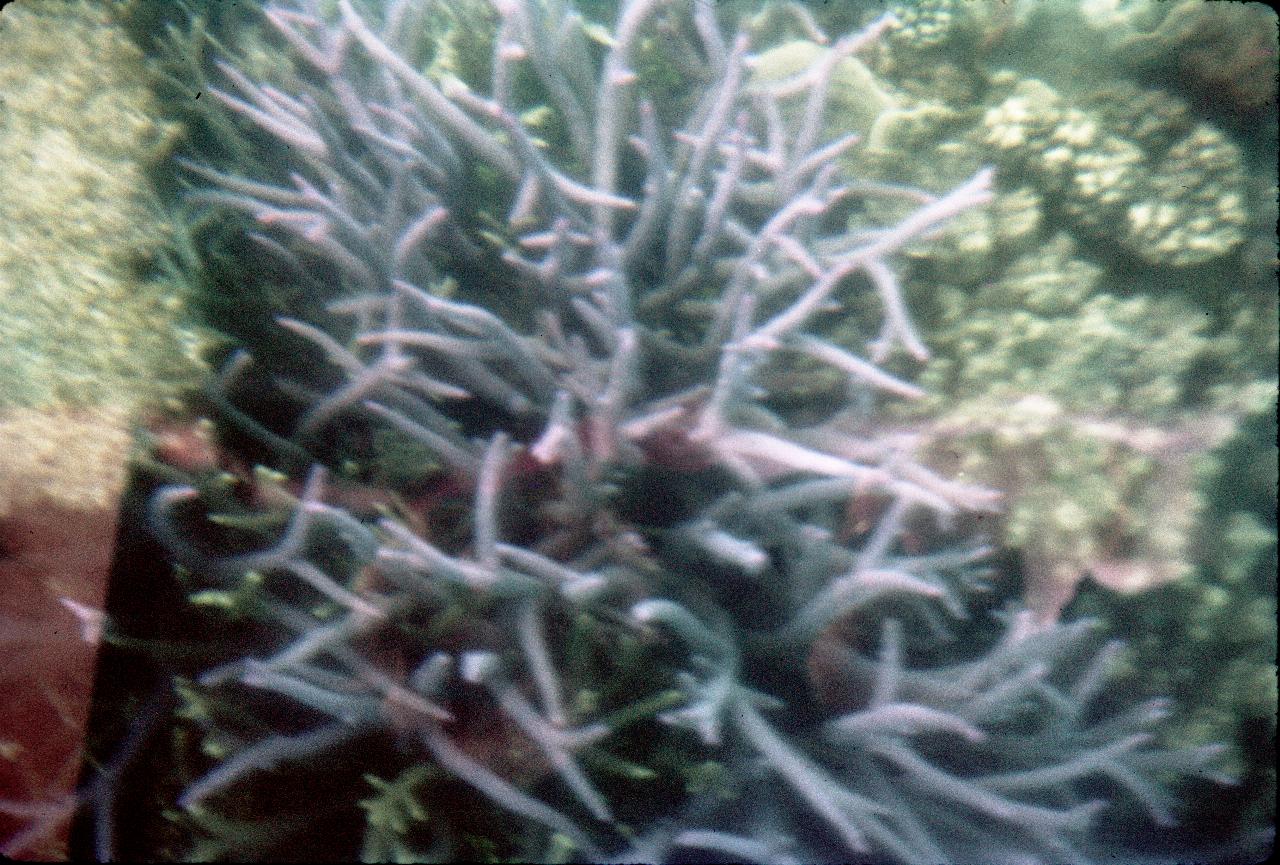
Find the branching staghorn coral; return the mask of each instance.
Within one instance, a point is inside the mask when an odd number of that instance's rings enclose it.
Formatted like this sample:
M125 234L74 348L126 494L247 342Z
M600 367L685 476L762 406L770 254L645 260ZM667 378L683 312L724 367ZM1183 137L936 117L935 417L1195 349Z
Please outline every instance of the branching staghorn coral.
M726 41L710 4L629 0L606 37L564 3L495 0L489 95L444 73L421 73L415 25L426 4L397 0L382 8L295 0L267 4L264 15L307 68L283 89L221 66L229 87L210 94L279 145L289 183L188 165L213 186L196 197L248 213L260 226L254 238L328 307L323 321L278 320L316 359L309 376L256 377L253 358L235 354L211 390L227 419L274 448L282 465L335 456L337 431L391 431L423 449L429 496L375 519L340 507L318 466L297 498L277 483L263 486L288 517L276 540L231 555L211 552L226 533L200 520L195 486L166 486L151 500L150 523L174 557L257 617L286 634L272 649L205 672L198 691L273 693L314 723L227 745L229 754L186 790L180 805L201 809L275 766L303 762L371 731L390 732L518 822L517 856L666 861L695 851L756 861L1083 861L1099 852L1090 825L1109 798L1135 798L1157 823L1173 819L1159 776L1168 770L1207 771L1213 750L1169 754L1149 746L1158 705L1108 712L1099 706L1112 649L1090 655L1087 623L1036 628L1018 612L990 651L949 666L935 661L946 630L937 608L964 615L960 582L985 552L978 546L924 554L904 542L909 521L997 507L997 492L941 478L913 460L909 438L869 432L857 408L880 393L911 399L922 392L877 365L894 351L927 357L894 279L893 257L991 195L989 168L941 196L915 191L916 210L879 231L845 232L846 213L895 190L843 178L839 158L858 138L822 139L832 71L884 32L888 18L837 41L786 80L751 84L752 47L745 31ZM739 789L737 802L691 792L654 811L610 798L610 748L656 715L681 763L711 756ZM848 375L847 400L800 420L771 400L771 381L797 359L815 359ZM668 36L706 88L674 131L636 69ZM616 694L603 682L584 684L564 621L579 625L605 656L623 657L626 644L647 646L648 692ZM884 317L866 358L823 339L821 323L855 292L874 292ZM246 392L268 381L298 408L284 424L259 421ZM435 855L465 856L442 803L428 833ZM496 753L467 735L468 714L486 713L512 747ZM849 508L876 501L868 531L849 530ZM851 632L877 622L879 659Z

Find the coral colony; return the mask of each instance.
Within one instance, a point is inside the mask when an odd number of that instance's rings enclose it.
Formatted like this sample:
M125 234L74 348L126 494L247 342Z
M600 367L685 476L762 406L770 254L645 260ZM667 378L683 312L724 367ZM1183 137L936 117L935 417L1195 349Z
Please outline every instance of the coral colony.
M218 590L253 591L252 611L283 634L275 647L205 672L195 692L271 694L310 724L240 739L181 795L183 808L215 807L274 768L307 764L377 730L410 743L408 763L475 789L522 857L657 862L694 856L752 861L1085 862L1100 854L1097 826L1110 812L1167 826L1176 806L1162 786L1181 772L1209 773L1216 749L1164 752L1152 743L1162 704L1122 705L1105 688L1118 645L1097 646L1089 622L1039 624L1013 610L985 652L937 654L985 552L977 545L925 550L910 527L1000 505L997 492L943 478L915 461L905 438L868 431L870 402L918 397L921 389L884 368L893 355L928 356L895 281L894 256L991 197L991 169L942 194L858 182L841 171L857 136L824 140L824 114L833 70L892 26L888 16L830 44L809 67L780 81L755 82L749 37L724 38L712 4L626 0L607 35L562 3L498 0L487 91L421 70L421 3L269 2L264 15L297 55L288 92L222 64L227 87L211 94L277 143L287 183L188 165L211 186L198 197L251 215L258 240L325 309L310 321L281 317L278 325L315 351L310 376L275 376L279 396L297 407L288 430L255 414L245 381L262 379L262 360L234 354L214 387L224 412L274 451L281 467L313 462L300 496L262 482L289 517L279 536L228 552L195 486L164 486L150 503L151 527L179 563ZM431 491L412 509L342 507L329 470L337 436L354 429L420 454ZM638 724L722 772L715 784L687 786L654 811L610 793ZM705 87L678 110L651 95L640 61L656 39L688 39L685 73ZM800 409L774 398L770 382L816 361L848 374L847 403ZM823 339L823 322L855 303L878 311L862 353ZM583 677L627 664L622 647L641 647L650 689L619 693ZM848 231L849 215L884 197L915 202L909 216L875 231ZM486 751L462 733L481 711L525 754L519 761ZM434 856L466 855L444 821L427 821ZM585 635L599 659L588 669L570 642ZM870 514L868 526L850 529L851 511Z

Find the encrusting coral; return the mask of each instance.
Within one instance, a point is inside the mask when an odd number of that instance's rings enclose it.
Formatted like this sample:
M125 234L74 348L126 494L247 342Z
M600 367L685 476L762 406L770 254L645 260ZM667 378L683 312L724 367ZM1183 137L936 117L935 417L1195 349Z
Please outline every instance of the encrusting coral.
M255 81L226 61L211 96L273 142L285 167L272 177L186 164L208 186L192 197L252 217L254 239L308 295L314 315L277 320L302 360L276 370L245 350L232 354L209 393L214 406L286 471L310 466L304 486L263 470L240 491L213 482L163 486L148 508L153 533L203 588L194 600L264 624L270 637L183 687L184 711L216 758L177 803L198 826L247 816L235 804L269 768L317 765L357 740L394 739L403 746L395 779L371 778L365 854L447 859L475 854L472 806L437 789L470 788L509 857L663 862L698 855L754 861L1091 861L1113 853L1094 830L1106 814L1168 826L1178 810L1163 786L1175 773L1213 774L1214 746L1169 752L1151 743L1164 703L1128 705L1106 686L1119 645L1095 646L1091 622L1038 622L1024 609L974 625L973 651L947 646L986 551L978 544L923 550L911 526L999 508L997 491L944 478L917 461L914 439L869 425L866 408L881 400L924 399L924 389L884 368L892 358L929 358L894 271L904 251L992 198L992 170L981 166L945 193L849 178L844 159L860 137L831 134L824 118L841 63L882 38L888 17L806 56L779 77L752 74L765 51L745 28L727 40L711 4L628 0L607 33L564 4L498 0L474 15L490 27L490 69L456 77L419 37L426 3L268 2L264 15L300 63L287 81ZM411 483L367 497L361 484L390 436L420 457ZM828 404L789 403L780 384L813 361L840 373ZM823 336L833 311L875 308L872 338L851 349ZM660 102L662 62L685 64L699 87ZM902 214L879 225L860 225L888 199ZM658 777L651 760L688 785Z

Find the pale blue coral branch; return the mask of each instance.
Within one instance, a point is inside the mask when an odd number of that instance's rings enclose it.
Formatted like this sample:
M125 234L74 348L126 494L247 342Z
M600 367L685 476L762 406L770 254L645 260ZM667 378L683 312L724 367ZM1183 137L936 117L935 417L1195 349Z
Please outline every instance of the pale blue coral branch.
M560 833L575 842L581 852L591 859L601 859L601 852L585 833L563 814L526 794L467 755L452 742L446 734L435 725L428 725L421 732L423 742L433 757L441 766L477 789L501 807Z
M1158 824L1175 810L1155 778L1167 768L1207 769L1212 753L1167 754L1149 739L1162 707L1151 704L1093 719L1117 647L1087 657L1090 623L1046 627L1014 614L996 646L946 667L914 667L917 650L942 632L940 611L966 615L961 580L986 550L979 544L914 556L904 538L913 519L999 509L997 491L944 478L919 462L911 432L877 432L855 416L859 399L920 399L925 390L879 365L896 348L921 361L929 356L892 265L899 256L994 197L991 168L941 195L846 178L857 135L825 139L841 66L896 24L887 16L823 49L806 69L779 83L753 81L757 56L746 29L726 39L710 4L623 0L610 36L564 3L496 0L488 94L440 69L418 68L417 0L389 5L274 0L265 15L308 69L285 85L257 83L227 64L218 101L290 152L281 186L189 165L213 187L192 197L255 218L258 240L342 326L278 319L317 358L322 376L272 379L299 408L286 434L269 430L240 405L247 355L235 355L211 390L226 418L297 464L348 422L426 449L419 480L449 500L359 519L325 500L322 469L314 470L283 534L266 549L220 557L191 541L193 487L164 487L150 504L153 530L180 563L225 581L252 570L278 577L257 599L266 618L289 631L284 645L208 672L201 686L266 690L342 722L302 736L273 735L238 752L187 791L190 805L250 774L375 727L421 743L422 755L515 817L572 841L574 856L599 861L619 844L625 806L578 762L576 751L618 732L592 718L600 689L574 681L555 622L570 618L608 646L662 644L668 654L649 673L684 702L651 711L743 789L744 811L698 795L667 826L627 827L636 852L658 861L687 849L760 861L795 861L822 849L901 862L1062 860L1089 846L1092 819L1113 788L1144 804ZM479 760L453 725L479 685L482 705L538 749L555 776L536 790L500 759ZM802 373L815 360L848 377L848 387L822 419L802 429L775 390L779 373ZM685 122L669 129L639 66L687 48L700 73ZM822 325L856 290L871 296L880 334L866 349L835 344ZM893 225L852 233L838 225L852 199L889 196L915 208ZM653 475L687 498L644 518L629 486ZM853 498L888 502L869 535L850 527ZM865 619L881 623L878 659L845 636ZM386 633L400 654L394 664L370 648ZM788 12L805 33L823 35L799 7ZM791 843L767 844L762 826L777 826ZM596 818L585 830L556 806Z
M498 669L499 661L492 652L470 652L461 657L460 667L464 679L483 684L490 690L503 712L540 747L555 770L597 820L612 822L614 818L605 798L592 784L572 756L573 751L609 735L610 731L603 723L576 729L563 729L540 715Z
M187 809L197 806L209 797L221 791L250 773L269 770L283 763L302 760L323 752L360 734L362 730L345 722L338 722L298 735L274 735L250 746L225 759L213 769L186 789L178 801L179 807Z

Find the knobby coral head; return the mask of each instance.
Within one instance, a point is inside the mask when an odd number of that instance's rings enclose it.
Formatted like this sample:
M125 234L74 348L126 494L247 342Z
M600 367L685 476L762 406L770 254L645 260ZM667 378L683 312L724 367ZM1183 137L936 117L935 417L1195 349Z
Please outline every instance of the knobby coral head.
M881 367L894 353L927 357L894 278L894 256L992 195L989 168L944 194L858 183L843 172L856 135L827 140L824 116L835 70L893 25L888 16L826 46L808 67L781 81L755 81L749 33L724 38L714 4L625 0L608 34L566 4L503 0L458 15L484 27L426 37L431 3L269 2L264 17L293 54L292 70L268 84L221 63L225 86L211 95L275 143L286 170L274 179L186 165L211 185L194 198L251 215L255 238L326 313L310 321L281 316L278 325L312 357L307 374L262 376L248 352L234 355L210 390L226 421L258 436L284 467L316 462L288 518L278 538L237 554L210 554L192 486L164 487L151 502L152 527L177 560L221 589L250 585L255 614L281 628L279 643L203 675L205 693L276 693L315 724L243 744L184 792L187 809L231 794L255 774L383 729L413 743L413 758L460 780L537 831L519 832L522 856L665 860L699 850L757 861L865 856L881 861L1084 861L1093 850L1090 823L1110 797L1137 799L1159 823L1174 813L1152 776L1168 767L1202 768L1211 752L1166 754L1144 732L1163 710L1154 704L1105 717L1094 708L1116 647L1091 657L1087 623L1035 629L1019 612L990 652L945 667L917 668L941 640L937 605L962 613L961 582L984 552L974 547L919 555L900 543L906 520L997 507L998 493L944 479L913 460L909 438L868 433L867 397L914 398L921 390ZM335 439L355 429L384 444L393 436L423 456L417 507L376 517L337 506L319 464L343 458ZM639 730L695 762L718 764L734 794L677 792L652 808L610 794ZM773 384L817 362L849 377L835 404L789 408ZM851 308L879 310L864 351L824 339L824 320ZM440 819L384 842L466 855L443 802ZM873 231L847 231L848 218L883 196L918 203L901 221ZM477 705L532 758L517 760L476 740ZM465 81L450 71L445 44L488 51L488 74ZM657 65L674 63L698 87L658 99ZM294 406L288 425L261 420L263 395L254 381ZM882 502L865 532L845 531L849 500ZM799 26L826 41L802 7L792 8Z

